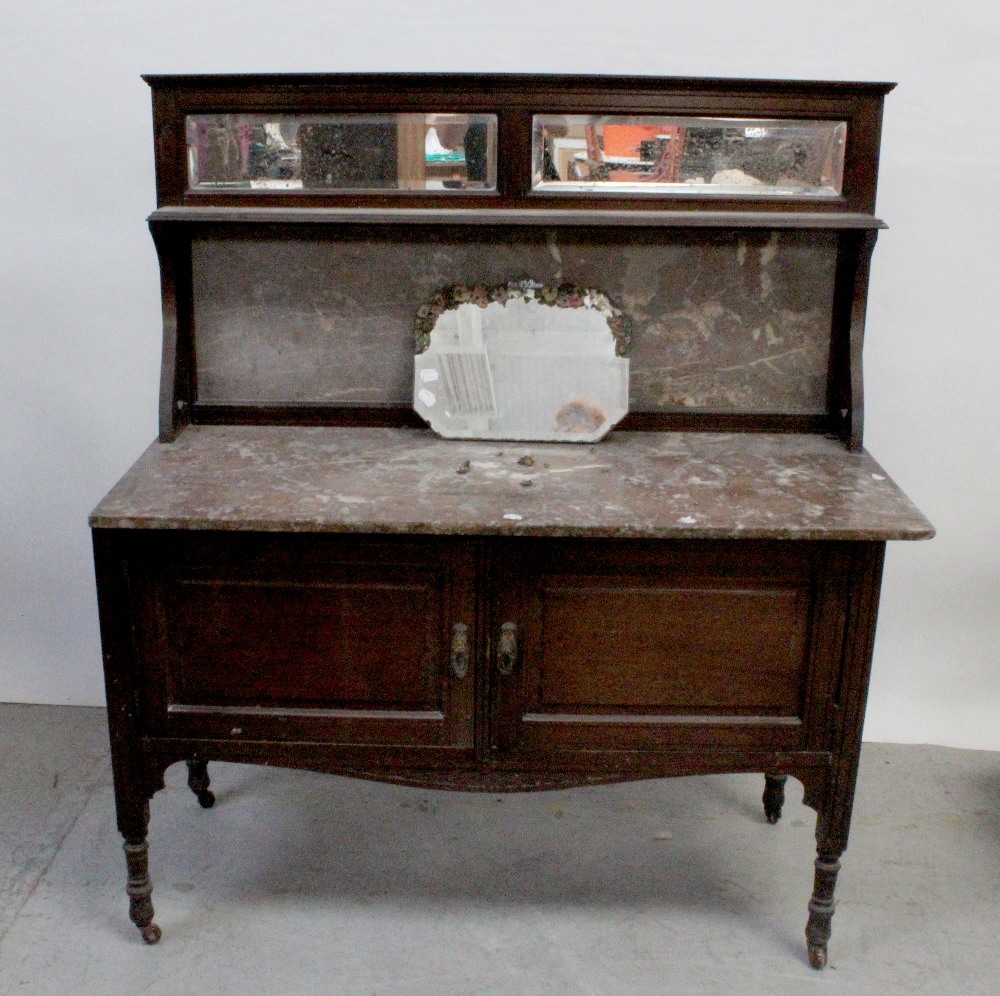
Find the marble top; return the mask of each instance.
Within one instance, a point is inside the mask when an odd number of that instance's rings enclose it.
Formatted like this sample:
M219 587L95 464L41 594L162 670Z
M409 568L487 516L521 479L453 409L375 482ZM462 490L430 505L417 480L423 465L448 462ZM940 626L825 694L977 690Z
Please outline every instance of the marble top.
M441 440L429 430L370 428L205 426L188 428L171 444L154 443L90 515L93 528L202 529L316 532L528 535L612 537L876 540L930 538L935 531L868 453L849 454L840 442L820 436L796 434L614 432L597 444L512 444Z

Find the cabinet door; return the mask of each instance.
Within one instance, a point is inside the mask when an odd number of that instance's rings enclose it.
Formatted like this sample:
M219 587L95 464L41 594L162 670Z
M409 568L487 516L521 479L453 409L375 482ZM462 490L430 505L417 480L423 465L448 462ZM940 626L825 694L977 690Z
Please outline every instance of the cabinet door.
M828 679L838 655L816 645L815 632L820 619L828 626L838 598L820 598L827 553L822 544L760 543L754 541L659 543L565 540L498 544L496 613L490 627L493 662L492 746L495 759L511 758L520 763L548 754L571 764L573 752L596 761L601 751L653 751L701 747L780 750L802 749L813 693Z
M247 741L306 741L355 745L472 749L475 619L473 548L454 542L376 538L219 533L208 535L173 533L139 538L130 557L138 667L142 669L143 725L148 735Z

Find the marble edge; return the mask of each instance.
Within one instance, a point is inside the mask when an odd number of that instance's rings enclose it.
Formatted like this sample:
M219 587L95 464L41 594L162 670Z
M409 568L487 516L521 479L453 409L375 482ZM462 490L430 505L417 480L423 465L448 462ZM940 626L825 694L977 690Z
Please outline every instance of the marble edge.
M886 536L886 540L926 540L934 538L937 533L936 528L916 506L907 494L885 470L866 448L862 448L861 454L869 463L873 469L872 473L878 472L898 495L909 507L914 518L919 518L922 522L921 528L913 527L900 535Z
M914 541L930 539L936 534L933 526L907 529L839 529L799 528L787 526L768 528L732 528L688 526L652 527L602 526L594 528L524 523L454 523L439 526L425 523L390 523L380 520L345 523L314 520L281 521L240 517L231 519L202 519L104 516L93 514L89 517L89 527L94 530L169 530L237 532L407 535L494 536L525 536L558 538L728 540L865 541Z

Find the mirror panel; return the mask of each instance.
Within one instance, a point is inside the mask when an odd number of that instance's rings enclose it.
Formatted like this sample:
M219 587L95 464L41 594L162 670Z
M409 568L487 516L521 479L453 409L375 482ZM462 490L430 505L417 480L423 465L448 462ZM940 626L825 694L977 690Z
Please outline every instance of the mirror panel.
M843 121L795 120L678 116L535 115L533 121L533 189L551 193L595 192L710 196L835 197L841 195L847 126Z
M527 281L492 287L453 287L439 293L417 312L414 378L414 409L444 438L596 442L628 412L628 337L623 314L599 291L568 286L545 286Z
M193 190L281 191L286 190L329 190L496 191L497 116L492 114L404 113L396 114L350 114L301 116L284 114L192 114L186 118L189 188Z

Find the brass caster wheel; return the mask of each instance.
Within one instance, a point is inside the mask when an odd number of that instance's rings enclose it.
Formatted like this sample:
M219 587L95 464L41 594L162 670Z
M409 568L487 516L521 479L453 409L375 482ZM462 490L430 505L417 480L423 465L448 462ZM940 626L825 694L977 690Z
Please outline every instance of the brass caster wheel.
M808 944L808 954L811 967L817 970L821 970L826 967L827 961L827 950L826 945Z
M141 934L145 942L150 945L156 944L160 940L162 933L158 925L153 922L139 928Z

